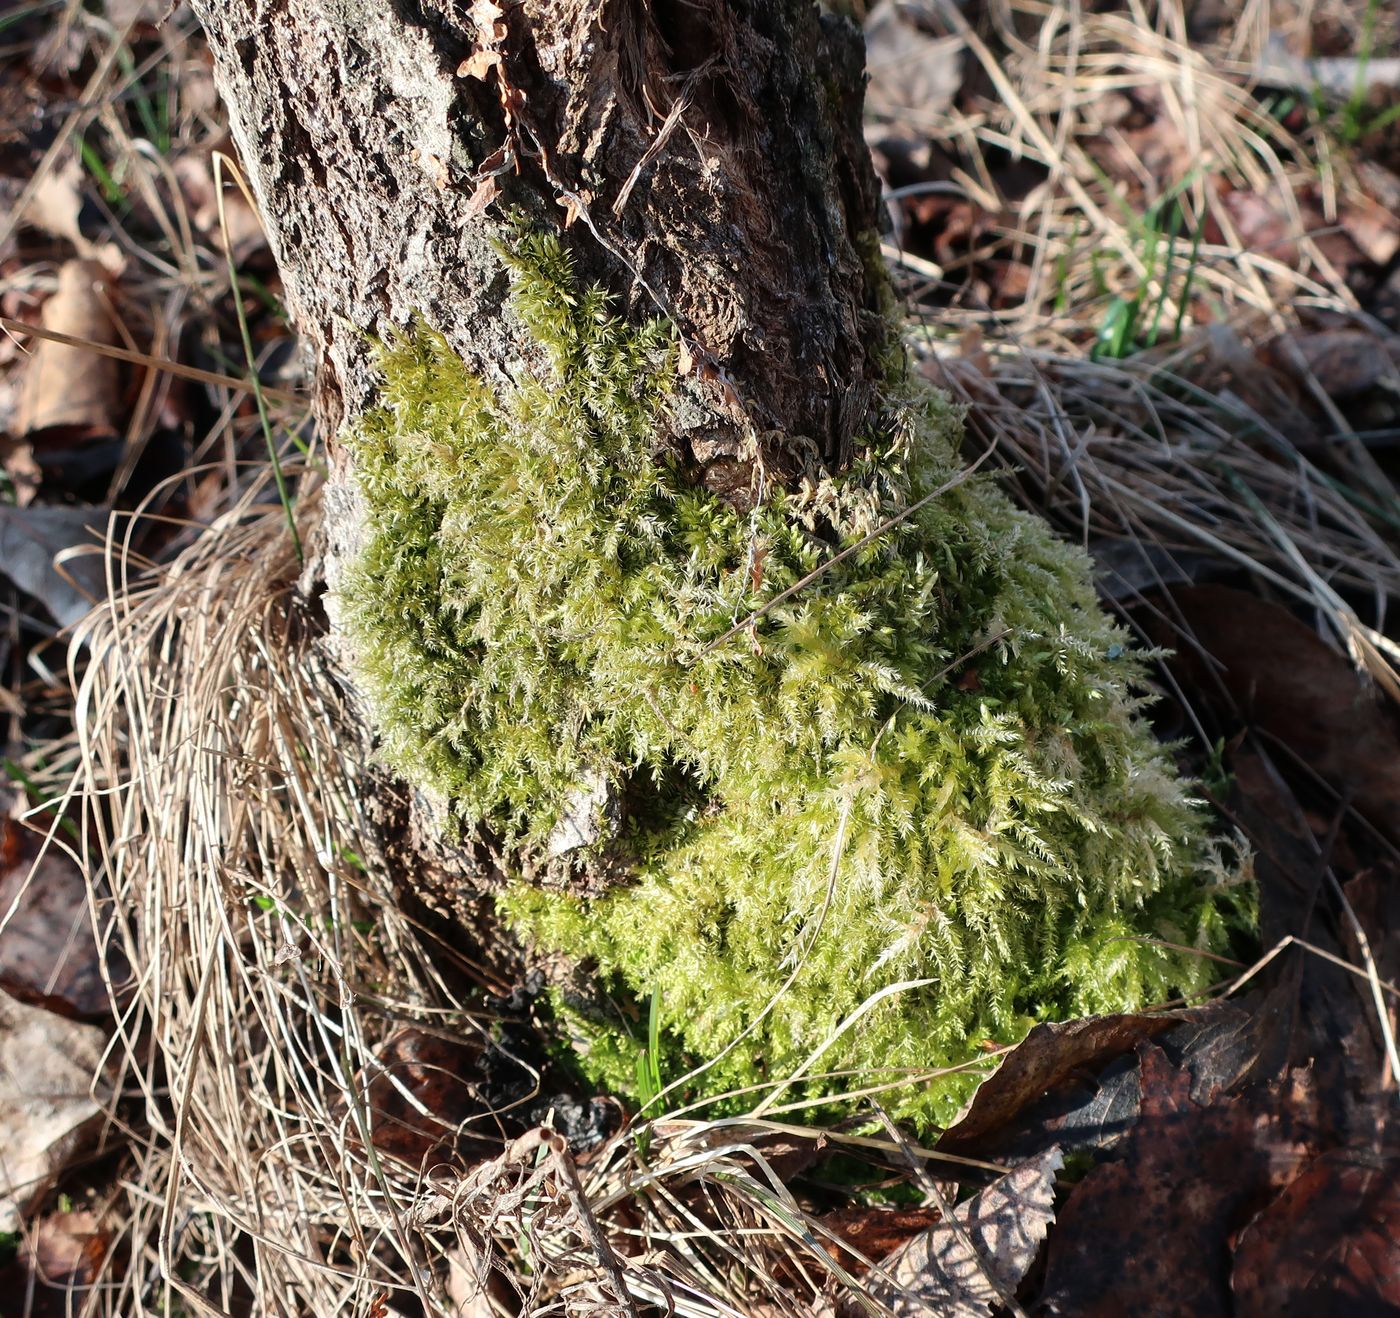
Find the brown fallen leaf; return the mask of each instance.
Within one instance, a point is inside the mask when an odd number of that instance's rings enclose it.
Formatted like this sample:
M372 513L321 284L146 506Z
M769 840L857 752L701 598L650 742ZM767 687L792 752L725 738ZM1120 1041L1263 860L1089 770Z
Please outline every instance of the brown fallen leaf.
M374 1145L382 1153L416 1167L457 1158L476 1163L499 1152L504 1131L500 1117L483 1093L489 1082L486 1050L474 1040L452 1038L412 1026L398 1030L377 1050L380 1069L369 1082L366 1093Z
M82 193L86 176L77 154L67 154L57 166L46 171L38 181L23 216L25 223L70 243L81 260L95 262L105 271L115 275L121 271L124 261L120 248L114 242L98 243L91 240L82 232L80 221L83 204Z
M94 1088L101 1096L106 1084L98 1075L107 1035L97 1026L78 1023L20 1002L0 991L0 1130L4 1130L3 1155L0 1159L0 1231L17 1231L23 1216L39 1204L57 1176L94 1141L103 1120L103 1109L91 1094Z
M92 351L47 340L35 340L29 360L18 414L18 429L37 445L45 431L60 429L103 438L116 433L120 406L120 382L117 362ZM76 338L107 345L114 344L115 336L105 297L106 274L95 263L77 260L66 262L60 269L57 290L42 307L43 327Z
M908 1208L856 1205L826 1213L819 1219L822 1227L851 1249L843 1249L833 1241L823 1241L824 1246L833 1259L855 1277L864 1276L867 1265L850 1251L877 1262L908 1242L916 1234L925 1231L941 1219L941 1210L933 1207Z
M1356 168L1358 187L1347 194L1339 207L1338 222L1369 261L1377 266L1387 266L1400 250L1400 178L1375 161L1358 161Z
M1173 674L1193 699L1215 709L1220 722L1228 728L1242 718L1287 750L1396 842L1400 840L1400 736L1392 709L1359 680L1350 661L1284 608L1242 591L1219 586L1200 586L1172 590L1171 601L1181 623L1180 633L1145 621L1151 640L1177 652L1171 663Z
M1366 256L1349 235L1330 220L1320 200L1304 189L1291 196L1278 187L1262 192L1247 189L1231 190L1229 185L1217 179L1217 196L1222 211L1233 225L1241 248L1287 268L1302 268L1313 249L1344 278L1356 267L1366 262ZM1207 219L1205 236L1208 242L1229 241L1213 209Z
M1158 1318L1229 1318L1229 1240L1259 1203L1284 1185L1313 1148L1315 1116L1305 1076L1292 1075L1286 1085L1264 1086L1202 1106L1192 1099L1190 1072L1175 1069L1160 1049L1148 1043L1139 1046L1142 1107L1137 1123L1117 1148L1116 1160L1097 1167L1076 1187L1062 1209L1048 1248L1046 1278L1040 1302L1045 1312L1087 1318L1118 1318L1125 1314L1151 1314Z
M237 186L225 186L222 219L209 155L183 154L174 160L172 167L190 209L191 219L197 231L218 250L232 253L235 264L242 266L267 248L267 240L261 219Z
M1269 354L1278 359L1281 368L1296 370L1299 364L1307 368L1330 398L1345 401L1364 396L1383 384L1393 387L1400 383L1400 338L1364 329L1341 328L1283 335L1269 346Z
M1052 1148L1018 1166L953 1210L950 1221L940 1221L884 1260L883 1275L867 1285L872 1297L900 1318L986 1318L992 1309L1014 1294L1036 1258L1054 1215L1055 1179L1064 1162L1059 1148Z
M40 1285L56 1288L87 1287L93 1284L111 1244L111 1234L102 1229L96 1214L86 1208L47 1214L38 1220L32 1233L27 1236L23 1253L29 1271Z
M37 600L61 626L69 626L85 617L96 601L105 598L105 565L100 553L82 552L100 545L98 537L110 517L106 508L29 506L21 508L0 505L0 573Z
M1380 1318L1400 1313L1400 1156L1377 1157L1358 1152L1334 1151L1315 1158L1245 1230L1235 1251L1232 1280L1237 1318L1274 1318L1285 1313L1290 1318Z
M1023 1111L1057 1087L1078 1076L1099 1071L1114 1058L1133 1051L1140 1042L1171 1029L1181 1017L1175 1013L1153 1015L1126 1014L1085 1018L1069 1022L1039 1024L1004 1058L996 1071L980 1085L966 1109L937 1142L939 1152L967 1155L987 1146L987 1139L1013 1122Z
M928 129L937 125L938 118L950 107L961 86L966 43L960 36L932 37L905 16L894 0L881 0L870 11L864 25L868 68L867 109L873 114L916 128Z
M109 1280L120 1277L124 1269L118 1261L109 1262L114 1242L113 1232L88 1208L47 1213L35 1220L22 1234L12 1260L0 1270L0 1307L4 1306L4 1296L24 1295L24 1302L20 1309L28 1318L69 1318L78 1311L107 1264Z

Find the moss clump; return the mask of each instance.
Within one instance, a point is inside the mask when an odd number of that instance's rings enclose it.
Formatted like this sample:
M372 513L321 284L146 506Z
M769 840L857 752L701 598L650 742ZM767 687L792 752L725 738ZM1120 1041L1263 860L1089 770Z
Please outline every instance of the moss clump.
M383 403L351 434L371 535L341 594L390 763L411 780L450 798L463 821L515 857L548 855L582 798L628 803L620 826L634 879L592 900L520 881L501 899L517 927L537 944L595 964L603 981L642 997L659 993L670 1078L695 1059L718 1060L691 1088L703 1094L783 1078L806 1063L803 1089L817 1095L908 1077L975 1056L982 1041L1016 1040L1035 1020L1132 1007L1203 987L1209 963L1187 949L1219 949L1246 893L1221 877L1199 820L1129 694L1141 675L1125 636L1096 606L1087 560L980 478L943 493L719 646L706 646L818 566L956 475L959 417L939 393L909 379L890 386L886 438L849 472L764 502L749 516L688 485L656 453L657 424L675 374L675 345L660 323L637 330L614 318L601 290L578 291L560 246L535 238L511 255L518 311L551 356L551 372L497 397L432 334L420 331L383 349ZM608 1083L628 1088L638 1048L622 1019L574 1021L590 1043L585 1064ZM902 1082L887 1103L918 1119L943 1116L968 1081Z

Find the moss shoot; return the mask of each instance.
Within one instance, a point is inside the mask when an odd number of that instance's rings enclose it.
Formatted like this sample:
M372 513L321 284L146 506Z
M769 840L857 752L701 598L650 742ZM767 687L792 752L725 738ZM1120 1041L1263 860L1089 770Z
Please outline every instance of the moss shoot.
M967 1075L927 1077L1022 1035L1035 1021L1130 1008L1201 990L1232 923L1248 916L1248 889L1223 875L1198 815L1139 711L1140 663L1093 596L1088 559L977 476L916 507L959 475L959 416L939 392L907 376L889 385L884 439L850 470L767 500L749 515L686 483L658 452L657 436L676 374L677 345L661 322L637 329L615 317L604 291L578 289L565 251L551 238L525 238L509 256L519 314L550 355L550 371L499 395L470 373L437 335L420 330L382 348L383 401L349 437L368 510L370 536L342 589L343 608L390 763L410 780L450 799L464 826L514 861L518 878L501 900L514 925L535 945L590 967L606 990L587 1008L558 999L592 1075L635 1093L647 1013L598 1008L598 1001L659 1004L663 1081L709 1062L684 1088L692 1098L756 1086L735 1107L796 1074L783 1099L831 1096L886 1084L885 1106L920 1121L942 1120L972 1084ZM590 899L538 881L533 856L573 865L622 849L629 879ZM909 514L787 599L773 603L790 586L899 513ZM716 646L737 621L767 612Z

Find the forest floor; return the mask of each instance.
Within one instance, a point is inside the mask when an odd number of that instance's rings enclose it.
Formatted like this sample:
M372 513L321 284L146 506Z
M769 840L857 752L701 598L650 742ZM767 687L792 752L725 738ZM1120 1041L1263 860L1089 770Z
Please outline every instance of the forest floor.
M353 722L306 675L316 656L279 604L299 589L298 531L313 529L321 449L274 262L239 177L206 51L189 12L144 0L10 2L0 17L0 977L0 1314L175 1313L513 1313L554 1302L571 1312L661 1311L810 1316L832 1312L1236 1315L1400 1313L1400 1051L1400 627L1400 25L1393 0L925 0L871 11L868 138L888 194L887 259L908 307L917 366L967 405L969 455L992 446L1012 491L1094 555L1101 596L1160 656L1154 722L1257 877L1261 932L1207 1002L1039 1027L1017 1048L994 1053L973 1104L930 1148L917 1145L872 1103L856 1124L817 1131L796 1111L747 1123L679 1113L624 1129L620 1104L594 1101L592 1144L482 1123L480 1094L459 1080L486 1046L444 1041L447 1025L494 1007L512 1031L511 985L487 965L453 965L433 914L403 910L361 857ZM250 719L231 682L278 711L267 753L224 776L212 804L191 784ZM198 1089L198 1042L207 1032L247 1070L248 1088ZM184 990L154 1005L124 948L181 960ZM350 963L378 995L409 1005L361 1034L342 976ZM138 866L112 859L151 818L136 811L136 782L172 807ZM442 1148L459 1161L459 1193L427 1206L415 1167ZM116 682L113 636L149 638L150 673ZM324 1075L297 1068L302 1029L337 1036ZM207 907L172 923L197 866L220 870ZM298 951L291 927L344 940L333 970ZM248 953L246 972L213 974L223 939ZM188 708L152 714L177 680L200 692ZM143 722L116 708L115 690L150 701ZM271 968L291 962L302 979L266 993ZM301 910L289 911L279 870L296 873ZM345 882L317 895L312 870Z

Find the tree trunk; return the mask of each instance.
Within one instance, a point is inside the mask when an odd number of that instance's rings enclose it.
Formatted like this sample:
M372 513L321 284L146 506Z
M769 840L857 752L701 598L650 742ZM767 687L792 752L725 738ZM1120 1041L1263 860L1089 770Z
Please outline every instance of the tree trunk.
M877 190L861 133L861 36L810 0L475 0L468 10L367 0L193 0L208 31L237 138L270 229L294 318L316 354L320 417L334 457L324 566L388 762L459 812L469 841L437 867L445 893L495 878L506 914L533 942L653 1003L675 1074L702 1058L712 1092L806 1085L831 1092L812 1067L897 1084L1021 1035L1034 1019L1135 1006L1198 990L1244 899L1211 862L1210 839L1137 709L1142 673L1125 635L1096 607L1087 560L960 466L958 418L942 396L907 376L876 243ZM639 1045L622 1017L556 989L593 1077L617 1090L659 1087L656 1047ZM897 1090L896 1114L945 1117L973 1081L954 1075ZM412 845L441 859L433 821Z
M863 42L851 22L819 12L813 0L551 0L506 6L391 3L375 0L197 0L239 148L264 214L296 324L316 352L320 417L330 437L371 403L377 387L370 342L421 315L479 375L499 380L534 347L506 305L507 283L495 249L516 213L537 228L566 229L580 280L614 289L631 319L665 316L685 342L692 373L668 441L694 478L739 504L752 499L758 478L787 482L845 462L872 409L875 364L885 334L876 235L877 186L862 135Z
M563 235L581 283L611 288L628 320L663 317L676 329L689 369L658 441L690 478L742 509L770 491L843 466L872 419L877 365L888 331L876 228L878 189L862 134L863 42L858 29L807 0L558 1L522 4L423 5L365 0L194 0L216 59L216 73L285 284L288 307L316 362L317 414L333 455L321 568L333 590L364 537L353 459L335 440L377 401L376 345L419 320L442 335L473 372L500 386L540 364L540 347L513 312L499 246L522 226ZM476 889L494 884L494 865L452 844L442 801L416 794L414 807L391 821L423 863L425 896L464 915Z

